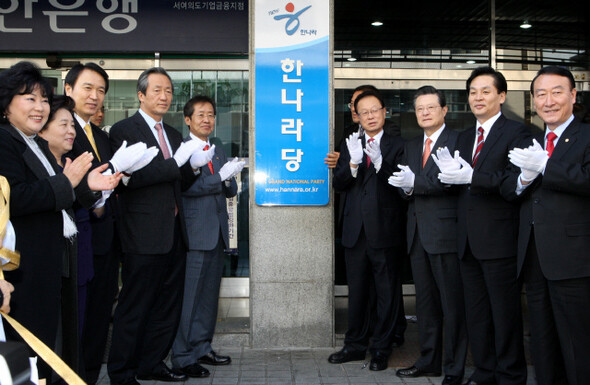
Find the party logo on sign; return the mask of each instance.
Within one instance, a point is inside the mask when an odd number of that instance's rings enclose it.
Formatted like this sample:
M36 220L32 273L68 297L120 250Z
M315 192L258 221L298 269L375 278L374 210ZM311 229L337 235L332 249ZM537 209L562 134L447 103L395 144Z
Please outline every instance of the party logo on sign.
M274 20L280 21L286 19L285 27L285 31L289 36L294 34L298 30L300 26L300 22L299 17L312 6L310 5L296 12L295 13L295 8L294 4L290 2L286 4L285 9L288 13L274 16Z

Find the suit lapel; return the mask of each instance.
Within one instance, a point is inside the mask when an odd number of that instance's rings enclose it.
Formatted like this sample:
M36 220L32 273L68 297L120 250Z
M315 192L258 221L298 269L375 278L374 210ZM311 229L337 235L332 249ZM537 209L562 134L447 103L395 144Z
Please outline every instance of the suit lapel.
M45 167L33 151L18 132L16 132L16 127L8 126L10 134L18 141L25 146L25 150L23 153L24 162L38 179L44 179L49 177L49 174ZM36 141L57 174L56 163L53 156L48 149L47 142L43 139L37 136Z
M363 184L365 184L372 178L370 177L376 176L376 171L374 167L375 166L371 167L372 163L368 168L367 163L368 157L365 152L363 159L363 163L359 166L363 168L364 176L363 180ZM390 147L389 141L389 137L384 132L379 143L383 159L385 158Z
M436 142L431 144L431 155L434 151L435 154L438 148L442 148L447 145L448 137L448 132L446 128L444 128ZM433 169L434 161L430 155L421 174L426 175ZM450 156L453 156L452 152ZM421 163L421 158L420 161Z
M96 156L84 130L80 125L77 119L74 118L76 134L76 140L79 144L80 147L82 151L87 151L91 152Z
M424 172L421 165L422 151L422 140L415 140L412 142L408 143L409 148L408 155L408 164L411 169L414 170L416 175L420 175ZM423 139L422 135L419 139Z
M154 146L160 150L157 156L164 158L159 144L149 126L145 120L138 111L133 117L139 134L142 136L144 144L145 142L148 148Z
M558 141L551 156L552 159L559 160L563 155L567 153L571 147L576 142L579 130L579 121L576 119L574 119L563 132ZM545 146L546 149L546 143Z
M480 153L476 164L475 169L479 169L484 162L487 155L491 152L494 145L503 134L503 127L505 123L506 119L503 114L502 114L493 125L487 137L484 142L482 149Z

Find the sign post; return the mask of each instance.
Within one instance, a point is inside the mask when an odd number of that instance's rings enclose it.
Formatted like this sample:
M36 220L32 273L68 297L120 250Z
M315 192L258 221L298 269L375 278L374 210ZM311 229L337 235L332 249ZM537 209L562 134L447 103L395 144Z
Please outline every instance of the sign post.
M329 42L330 22L328 1L302 1L282 2L257 0L256 5L255 48L255 120L256 138L255 189L256 203L260 205L326 205L329 201L329 171L323 161L329 150L329 69L330 63Z

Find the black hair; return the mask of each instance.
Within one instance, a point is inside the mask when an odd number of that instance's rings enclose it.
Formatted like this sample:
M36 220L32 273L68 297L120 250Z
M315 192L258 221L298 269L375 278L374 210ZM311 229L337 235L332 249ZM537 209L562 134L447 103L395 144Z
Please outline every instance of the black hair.
M148 85L148 79L149 75L154 74L161 74L166 76L169 80L172 87L172 91L174 91L174 87L171 79L169 75L164 68L160 67L153 67L146 70L141 73L138 79L137 86L137 92L141 92L145 96L147 91Z
M530 91L532 95L534 92L534 84L537 78L542 75L546 74L550 74L565 77L569 80L570 84L570 91L575 88L575 81L572 73L568 70L562 67L556 66L548 66L540 69L537 73L531 82Z
M507 83L504 75L500 72L489 66L485 66L483 67L479 67L473 70L470 76L466 82L466 90L469 95L471 82L477 77L484 75L490 75L494 80L494 85L499 95L502 92L507 93Z
M105 70L101 67L95 63L91 62L84 64L78 63L70 69L66 75L64 83L70 85L73 89L78 78L79 76L84 70L89 70L97 73L104 79L105 83L105 93L108 92L109 86L109 77Z
M355 88L353 92L353 94L359 91L365 92L368 91L378 92L378 90L375 86L368 84L364 84L366 85L361 85Z
M203 103L208 103L212 105L215 116L216 114L216 107L215 103L213 99L207 96L201 95L197 95L190 99L185 105L183 110L184 116L185 117L189 117L189 118L193 115L194 111L194 107L196 104Z
M358 95L358 96L355 100L354 105L355 111L358 111L357 106L359 101L364 98L367 97L372 96L376 97L379 101L381 105L382 108L385 107L384 101L381 95L378 91L366 91Z
M53 96L53 88L47 79L43 77L39 68L33 63L25 61L21 61L0 73L0 123L9 123L6 115L6 111L11 103L15 95L23 95L32 93L37 88L39 88L43 97L47 97L51 103Z
M55 95L51 104L49 116L47 122L41 130L41 132L45 130L48 127L49 123L53 121L56 112L61 109L65 109L73 115L75 106L75 101L71 97L64 95Z
M446 105L446 99L443 93L439 90L434 87L429 85L427 85L420 87L416 92L413 99L413 101L414 107L418 97L425 95L437 95L440 106L444 108Z

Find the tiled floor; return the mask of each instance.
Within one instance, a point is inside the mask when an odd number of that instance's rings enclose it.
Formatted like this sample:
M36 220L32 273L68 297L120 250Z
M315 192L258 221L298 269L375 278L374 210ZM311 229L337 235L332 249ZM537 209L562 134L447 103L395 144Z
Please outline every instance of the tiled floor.
M242 346L227 346L217 343L228 339L220 338L214 339L213 344L218 353L230 355L232 359L232 365L216 367L208 367L211 373L210 378L190 379L184 383L189 385L206 384L235 385L240 384L249 385L266 384L270 385L337 384L414 384L419 385L440 384L443 377L432 377L412 379L401 379L395 376L395 369L412 365L419 354L417 325L412 314L416 314L414 296L405 296L404 300L408 323L406 334L406 342L402 347L394 349L387 370L379 372L370 371L367 366L368 361L359 361L338 365L328 363L327 358L330 354L340 348L346 326L346 313L347 309L346 298L337 296L335 303L335 311L337 342L337 347L309 349L253 349ZM221 298L216 336L227 334L249 332L249 298ZM109 380L106 374L106 365L104 365L98 385L109 385ZM535 385L531 366L529 364L529 379L526 385ZM472 361L468 357L466 377L473 372ZM145 385L162 385L155 381L141 381ZM524 348L528 355L528 342Z

